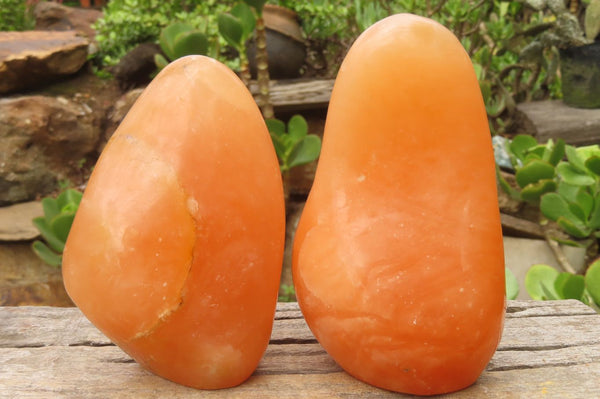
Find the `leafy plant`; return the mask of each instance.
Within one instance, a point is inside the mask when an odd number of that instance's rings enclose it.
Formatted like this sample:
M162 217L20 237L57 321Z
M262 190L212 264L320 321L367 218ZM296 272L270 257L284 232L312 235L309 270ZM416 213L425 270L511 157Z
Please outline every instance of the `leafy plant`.
M218 23L219 32L229 45L236 49L240 58L240 73L242 81L248 86L250 79L249 63L247 58L246 43L252 35L256 24L256 19L250 7L245 3L239 3L233 7L229 13L220 13L217 19Z
M220 53L219 37L216 18L219 13L224 12L236 2L232 0L219 1L215 0L188 0L172 2L167 2L156 0L111 0L103 9L103 16L95 22L94 27L97 33L96 38L98 45L98 50L93 59L103 66L109 66L117 64L121 57L140 43L158 41L162 29L176 22L185 22L206 35L209 42L209 55L224 61Z
M557 165L556 170L560 178L556 192L548 193L541 197L540 208L543 215L554 221L566 232L575 238L582 239L590 237L600 238L600 146L596 145L576 148L567 144L566 149L567 161L562 161Z
M283 121L276 119L267 119L266 122L268 128L279 160L282 173L288 172L291 168L311 162L317 159L319 155L321 147L321 140L316 134L308 134L308 125L305 119L300 115L293 115L288 122L286 132L286 126Z
M517 279L511 270L505 267L505 281L506 293L507 299L511 300L517 298L520 290L519 288L519 284Z
M561 138L556 141L550 140L544 145L539 144L536 139L529 135L516 135L509 143L506 148L511 162L516 172L515 179L518 187L511 186L502 176L497 167L497 175L500 186L505 191L514 199L531 203L538 204L542 195L555 191L557 187L556 168L565 153L565 143Z
M33 223L39 231L45 242L38 240L34 241L32 245L32 249L43 261L52 266L59 267L62 262L62 253L76 212L82 197L82 193L74 189L68 189L59 194L57 198L47 197L41 200L44 214L44 217L38 217L33 219Z
M280 302L291 302L296 300L295 291L295 287L291 284L282 284L279 291L278 300Z
M573 274L566 272L560 272L550 266L542 264L538 264L531 267L528 271L525 278L525 286L528 293L532 299L541 300L576 299L600 311L600 258L590 265L585 275L586 276Z
M176 22L163 29L159 37L159 43L161 48L168 60L161 54L156 54L154 59L156 64L159 69L163 68L170 62L187 55L198 54L206 54L208 50L208 40L205 34L189 24L181 22Z
M0 31L21 31L33 29L35 24L35 21L32 14L32 8L34 7L27 5L30 3L23 0L0 0Z

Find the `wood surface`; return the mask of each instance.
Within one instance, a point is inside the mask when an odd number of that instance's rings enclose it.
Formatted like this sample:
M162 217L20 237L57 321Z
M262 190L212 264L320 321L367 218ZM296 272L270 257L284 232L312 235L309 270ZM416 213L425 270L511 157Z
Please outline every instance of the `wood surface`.
M525 133L534 135L539 143L544 143L551 139L563 138L567 144L579 146L593 144L598 144L600 137L600 109L586 109L576 108L568 106L560 100L549 100L547 101L537 101L518 104L517 110L522 113L524 117L520 127Z
M271 101L276 111L292 111L297 112L302 110L320 108L327 108L331 96L334 80L312 80L299 80L271 81L269 86ZM258 84L254 80L250 85L250 90L255 98L259 95Z
M238 387L215 391L201 391L178 385L158 377L143 369L90 324L77 308L27 307L0 307L0 398L295 398L399 398L410 397L372 387L353 378L341 370L319 345L308 328L296 303L279 303L270 344L256 371L250 379ZM600 398L600 315L576 300L541 302L533 301L508 301L504 333L497 351L479 380L467 389L439 397L448 398Z

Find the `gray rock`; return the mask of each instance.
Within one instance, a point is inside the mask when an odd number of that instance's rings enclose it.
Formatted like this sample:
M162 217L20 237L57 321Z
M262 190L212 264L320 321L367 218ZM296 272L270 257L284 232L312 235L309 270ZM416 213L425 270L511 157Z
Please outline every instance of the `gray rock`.
M3 149L0 153L0 206L18 202L31 200L54 191L58 180L67 178L75 165L89 154L93 154L100 135L100 122L87 105L74 102L62 97L24 96L20 97L0 99L0 139Z
M0 93L9 93L25 89L34 88L39 85L60 77L71 75L79 71L86 61L89 41L83 37L77 36L76 31L26 31L24 32L0 32Z
M32 219L43 215L43 211L41 202L35 201L21 203L5 207L0 207L0 241L13 241L30 240L39 236L39 232L32 223Z

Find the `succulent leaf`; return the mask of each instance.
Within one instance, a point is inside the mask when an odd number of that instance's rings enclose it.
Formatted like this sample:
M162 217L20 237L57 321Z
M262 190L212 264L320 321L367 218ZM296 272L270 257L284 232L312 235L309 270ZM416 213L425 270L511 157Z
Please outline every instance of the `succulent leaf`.
M600 305L600 259L594 262L589 266L585 275L585 285L588 292L596 304Z
M595 179L584 171L584 170L574 166L572 163L560 162L556 168L557 172L566 183L571 185L578 186L589 186L595 184Z
M557 299L558 297L554 287L554 282L560 273L550 266L542 264L538 264L532 266L527 272L525 278L525 286L528 293L532 299L537 300Z
M517 170L515 176L517 183L521 187L525 187L529 184L535 183L541 180L548 179L552 179L555 175L555 169L552 165L547 162L538 159L530 161L521 168Z
M289 159L289 168L309 163L317 159L320 153L321 147L321 141L319 137L313 134L311 134L306 136L299 142L294 146L290 154Z
M32 249L36 255L46 263L52 266L57 267L61 266L62 260L62 256L56 253L46 246L43 242L37 240L32 243Z

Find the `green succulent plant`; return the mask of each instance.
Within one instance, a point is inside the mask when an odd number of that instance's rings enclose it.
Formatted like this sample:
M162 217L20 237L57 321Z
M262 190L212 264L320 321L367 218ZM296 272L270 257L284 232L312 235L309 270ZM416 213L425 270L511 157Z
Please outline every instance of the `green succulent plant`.
M248 85L250 78L249 64L246 52L246 44L252 35L256 25L256 18L250 6L245 3L239 3L231 9L229 13L223 13L218 15L217 19L219 32L226 42L234 48L238 52L240 60L240 75L245 84Z
M509 143L506 148L515 171L515 178L518 188L512 187L501 175L497 167L497 175L501 188L509 194L514 199L536 204L540 201L541 195L557 190L556 167L564 156L565 152L565 142L559 138L556 142L550 140L544 145L538 144L537 140L529 135L517 135Z
M305 119L300 115L294 115L289 120L287 126L287 132L285 122L277 119L267 119L266 122L268 128L279 160L282 173L289 171L293 167L309 163L317 159L320 153L321 145L321 139L316 135L312 134L308 134L308 125Z
M67 189L60 194L57 198L47 197L41 200L44 216L34 218L32 222L39 231L44 241L37 240L33 242L32 249L43 261L52 266L59 267L62 262L62 256L67 238L71 228L72 223L82 197L82 193L74 189Z
M205 55L208 51L209 43L206 35L189 24L181 22L176 22L164 28L161 32L159 38L159 44L167 59L161 54L156 54L154 58L155 63L159 69L164 68L170 62L187 55L200 54Z
M578 275L565 272L560 272L550 266L543 264L538 264L531 267L528 271L525 278L525 288L532 299L541 300L575 299L595 308L600 311L600 258L589 266L585 275Z

